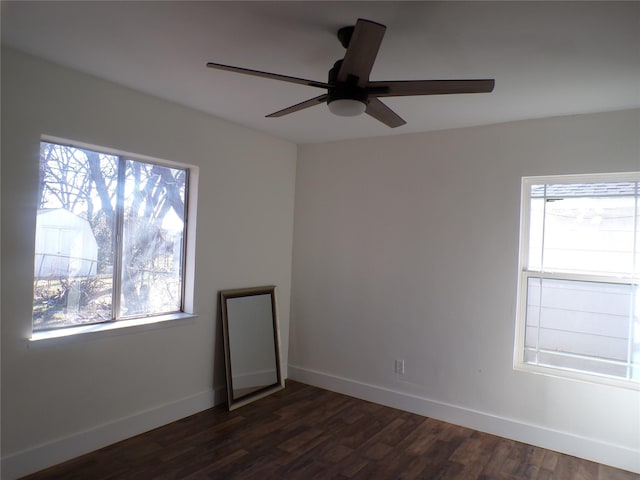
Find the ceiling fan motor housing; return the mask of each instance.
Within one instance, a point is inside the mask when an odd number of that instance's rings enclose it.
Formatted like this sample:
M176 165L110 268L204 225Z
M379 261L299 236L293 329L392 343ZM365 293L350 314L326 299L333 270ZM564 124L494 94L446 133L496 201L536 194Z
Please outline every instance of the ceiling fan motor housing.
M349 44L355 28L355 26L347 26L339 29L337 33L338 38L342 46L346 49L349 47Z
M336 100L355 100L363 103L366 105L368 102L368 90L357 85L358 77L354 76L350 76L346 82L338 82L337 79L338 73L342 64L343 60L338 60L330 70L328 78L328 83L331 87L328 90L328 94L327 103L329 104Z

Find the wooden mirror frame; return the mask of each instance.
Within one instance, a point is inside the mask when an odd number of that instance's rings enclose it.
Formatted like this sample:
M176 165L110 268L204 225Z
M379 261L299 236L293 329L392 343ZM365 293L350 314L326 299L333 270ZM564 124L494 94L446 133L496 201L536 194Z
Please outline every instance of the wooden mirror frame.
M222 317L227 391L228 407L230 411L283 389L285 385L281 367L280 336L277 312L276 286L263 286L257 287L224 290L220 291L220 297ZM273 344L275 357L277 381L249 393L236 397L234 395L231 356L231 344L229 336L229 318L227 301L231 299L254 296L257 295L269 295L271 299L271 311L273 326Z

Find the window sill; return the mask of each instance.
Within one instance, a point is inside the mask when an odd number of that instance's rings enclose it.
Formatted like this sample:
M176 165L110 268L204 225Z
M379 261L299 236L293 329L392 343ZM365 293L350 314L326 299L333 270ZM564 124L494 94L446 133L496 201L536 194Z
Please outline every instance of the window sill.
M558 367L553 367L519 362L514 365L514 370L516 371L568 380L575 381L597 385L602 385L612 387L622 388L631 390L640 391L640 382L634 380L597 374L571 370Z
M198 315L187 313L174 313L165 315L117 321L38 332L34 332L28 340L28 344L31 346L90 340L162 328L180 325L184 325L186 320L194 320Z

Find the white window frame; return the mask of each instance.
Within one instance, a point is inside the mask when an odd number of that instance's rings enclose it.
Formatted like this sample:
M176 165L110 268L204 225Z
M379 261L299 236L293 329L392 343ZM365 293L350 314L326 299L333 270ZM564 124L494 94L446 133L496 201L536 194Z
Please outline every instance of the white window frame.
M199 171L197 166L185 163L166 160L112 148L99 146L48 135L42 135L40 141L86 149L110 155L158 165L188 170L188 185L186 191L185 206L186 210L185 215L186 220L183 259L182 307L180 312L142 316L136 318L132 318L85 325L74 326L51 330L33 331L28 339L31 345L47 344L53 342L83 340L89 337L119 335L128 331L135 331L162 328L172 325L176 321L196 318L198 314L194 313L196 224Z
M521 199L518 279L516 313L516 321L513 364L515 370L593 383L597 383L636 390L640 390L640 383L635 380L563 368L531 364L524 361L526 324L528 278L557 279L632 285L640 285L640 278L627 275L612 276L575 273L532 271L528 270L530 230L530 214L531 186L545 184L601 183L614 182L640 182L640 172L623 172L619 173L534 176L522 177L521 188Z

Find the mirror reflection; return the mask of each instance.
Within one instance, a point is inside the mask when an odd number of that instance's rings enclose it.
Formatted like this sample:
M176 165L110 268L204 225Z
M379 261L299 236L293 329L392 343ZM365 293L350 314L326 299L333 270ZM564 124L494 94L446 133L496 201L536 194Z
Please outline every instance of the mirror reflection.
M281 389L284 385L280 368L279 334L276 307L275 286L241 289L221 291L222 318L223 322L227 383L227 390L229 409L233 409Z

